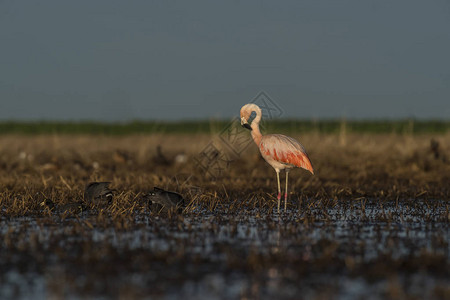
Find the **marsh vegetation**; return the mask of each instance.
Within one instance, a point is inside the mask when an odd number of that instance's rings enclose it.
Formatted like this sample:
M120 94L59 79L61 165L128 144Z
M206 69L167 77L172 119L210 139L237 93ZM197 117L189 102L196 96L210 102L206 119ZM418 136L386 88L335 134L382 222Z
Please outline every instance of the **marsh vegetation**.
M350 130L334 134L312 131L295 137L305 145L316 170L315 177L300 168L290 173L290 193L287 211L276 212L276 179L270 166L265 164L254 144L228 162L220 176L212 177L195 159L215 137L206 133L140 134L112 135L56 134L33 135L7 134L0 136L0 298L103 297L130 299L184 297L200 299L226 298L299 299L371 298L382 297L397 299L450 298L449 280L450 276L450 135L443 133L414 134L393 132L378 134L356 133ZM181 212L172 211L165 214L151 212L145 195L156 187L182 194L186 205ZM85 185L92 181L109 182L114 191L112 201L101 204L84 200ZM48 199L58 207L73 203L82 203L86 210L51 210L39 204Z

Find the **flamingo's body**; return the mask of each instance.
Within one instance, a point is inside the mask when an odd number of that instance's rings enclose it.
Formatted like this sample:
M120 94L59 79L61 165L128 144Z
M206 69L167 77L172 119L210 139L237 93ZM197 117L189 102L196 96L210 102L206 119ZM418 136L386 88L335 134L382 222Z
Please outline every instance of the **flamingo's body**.
M299 167L307 170L314 174L313 166L303 146L296 140L285 135L277 134L262 135L259 129L259 124L262 115L261 110L256 104L247 104L242 107L240 112L241 120L241 124L246 128L251 130L252 137L259 149L263 158L274 168L277 174L278 190L278 211L280 208L281 190L279 176L280 170L286 170L285 210L287 205L288 173L292 168ZM255 119L249 123L249 119L251 118L252 112L256 113Z

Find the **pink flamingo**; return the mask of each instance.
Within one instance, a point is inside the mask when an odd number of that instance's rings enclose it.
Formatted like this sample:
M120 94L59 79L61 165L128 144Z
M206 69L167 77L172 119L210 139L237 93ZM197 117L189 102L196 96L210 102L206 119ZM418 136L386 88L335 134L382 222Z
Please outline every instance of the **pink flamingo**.
M287 205L288 185L288 174L290 170L295 167L300 167L310 171L313 175L314 172L312 164L303 146L296 140L285 135L277 134L262 135L259 129L259 124L262 115L261 110L256 104L246 104L240 109L241 125L252 131L251 132L251 136L258 147L262 156L275 170L277 175L278 189L278 212L280 208L281 191L279 175L280 171L284 169L286 173L286 184L284 208L286 210ZM255 119L249 123L252 112L256 113Z

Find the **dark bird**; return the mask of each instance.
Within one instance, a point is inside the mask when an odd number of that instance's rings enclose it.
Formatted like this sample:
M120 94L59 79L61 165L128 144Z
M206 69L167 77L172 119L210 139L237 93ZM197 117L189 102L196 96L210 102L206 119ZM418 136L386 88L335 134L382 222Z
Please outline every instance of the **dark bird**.
M61 205L57 205L50 199L44 199L40 204L40 206L49 211L59 213L69 212L70 213L82 213L82 212L87 210L86 206L79 202L73 202Z
M172 165L173 161L168 159L163 152L161 145L157 145L156 150L156 155L152 158L153 162L157 165L168 166Z
M184 201L183 197L179 194L174 192L166 191L158 187L154 187L154 190L148 193L146 197L149 201L149 207L152 212L167 212L171 210L176 210L180 213L184 205Z
M55 206L54 202L50 199L44 199L40 204L40 206L46 208L44 209L52 210L56 207Z
M435 139L431 139L430 144L430 150L436 160L440 160L445 163L446 161L447 163L447 158L445 154L441 151L440 143L436 140Z
M87 183L85 190L84 196L84 200L86 203L101 204L110 204L112 200L113 196L113 192L116 191L109 188L109 186L110 182L92 182L88 184Z

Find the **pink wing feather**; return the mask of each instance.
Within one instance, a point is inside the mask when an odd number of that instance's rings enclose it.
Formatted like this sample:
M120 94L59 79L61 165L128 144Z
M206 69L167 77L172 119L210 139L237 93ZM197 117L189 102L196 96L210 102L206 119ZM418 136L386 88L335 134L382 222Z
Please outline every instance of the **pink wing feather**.
M266 155L270 155L272 158L281 163L303 168L310 171L314 175L314 170L311 162L305 149L299 142L292 138L284 135L278 134L271 134L263 136L259 146L262 153Z

